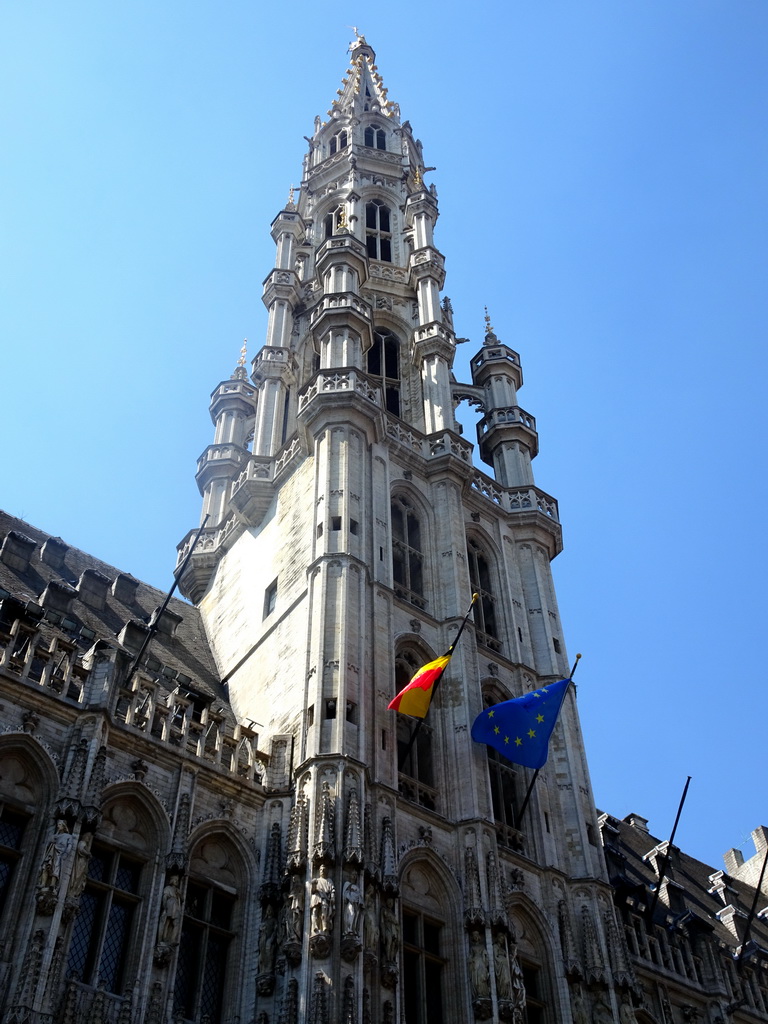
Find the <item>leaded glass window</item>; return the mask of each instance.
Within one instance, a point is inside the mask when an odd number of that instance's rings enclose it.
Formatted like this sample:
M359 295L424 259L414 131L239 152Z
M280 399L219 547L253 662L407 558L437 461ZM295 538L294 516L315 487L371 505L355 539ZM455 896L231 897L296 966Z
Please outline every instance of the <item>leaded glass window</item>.
M403 947L402 965L403 975L403 1006L408 1024L440 1024L444 1021L443 978L443 969L446 961L441 954L443 924L426 916L415 910L404 907L402 925Z
M0 912L1 912L19 861L21 857L22 841L28 817L0 803Z
M470 538L467 545L468 565L472 591L480 596L474 605L474 618L478 643L497 651L502 647L498 641L498 630L490 562L486 554L476 542Z
M387 411L400 417L400 341L391 331L384 329L376 329L374 333L373 343L367 354L367 371L381 386Z
M123 976L134 923L140 901L139 891L143 864L119 851L94 843L88 867L86 885L80 899L80 909L74 921L67 967L68 974L74 974L87 984L98 985L107 991L118 994L122 992Z
M424 608L426 603L423 594L423 564L421 523L412 505L404 497L398 496L393 499L391 506L393 570L394 589L397 595L420 608Z
M372 200L365 205L366 242L369 258L392 263L392 238L391 211L381 200Z
M232 924L235 895L214 886L190 880L187 886L174 995L174 1015L185 1020L201 1020L207 1017L212 1024L217 1024L221 1019L224 1000L228 949L233 937Z

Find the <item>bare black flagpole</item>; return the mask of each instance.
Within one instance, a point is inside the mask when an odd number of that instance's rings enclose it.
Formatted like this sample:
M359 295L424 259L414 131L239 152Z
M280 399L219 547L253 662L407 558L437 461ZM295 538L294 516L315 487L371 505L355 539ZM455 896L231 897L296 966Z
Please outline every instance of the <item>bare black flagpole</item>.
M522 805L516 821L516 828L519 830L524 815L530 801L534 785L538 777L540 769L536 768L530 782ZM568 678L571 681L582 655L578 653Z
M159 626L160 618L165 611L174 593L192 555L209 518L209 514L206 514L194 540L181 566L174 574L174 582L155 616L153 621L139 651L131 664L122 686L127 687L131 680L149 644L155 635Z
M683 807L686 799L691 777L688 775L684 788L673 827L664 857L659 872L659 878L649 912L649 918L652 918L655 909L658 901L662 882L665 876L669 863L670 857L670 853Z
M418 720L412 733L406 748L399 760L398 768L398 772L401 772L413 747L422 724L426 715ZM457 633L453 641L444 656L452 656L470 615L473 607L479 595L477 593L473 593L471 602ZM432 692L432 699L442 679L442 672L433 685ZM427 714L431 705L431 698L430 703L427 709Z

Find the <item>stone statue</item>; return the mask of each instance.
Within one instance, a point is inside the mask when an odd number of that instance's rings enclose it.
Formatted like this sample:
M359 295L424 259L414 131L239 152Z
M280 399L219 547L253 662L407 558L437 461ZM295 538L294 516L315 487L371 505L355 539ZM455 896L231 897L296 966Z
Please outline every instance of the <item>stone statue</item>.
M379 933L379 929L376 908L376 901L373 892L370 892L365 902L363 927L364 941L365 948L370 950L375 953L378 947Z
M39 886L54 893L58 891L59 883L64 859L70 848L72 838L65 820L59 819L56 824L55 831L48 844L42 864L39 879Z
M267 904L263 916L259 936L259 969L261 973L271 973L273 969L276 941L277 922L272 904Z
M636 1017L634 1009L629 999L625 998L621 1004L619 1014L620 1020L620 1024L636 1024Z
M312 892L310 905L311 911L312 934L328 934L332 931L335 909L335 887L327 875L327 867L321 863L318 876L312 882Z
M288 897L288 913L286 919L286 939L290 942L301 942L302 938L305 894L304 884L299 876L294 876Z
M352 880L345 882L343 888L343 900L344 906L343 915L343 932L345 936L355 937L359 936L363 905L363 896L358 884L358 879L356 874Z
M158 942L167 945L171 945L177 942L180 933L182 908L180 882L179 876L174 874L169 878L163 891L161 903L161 913L158 931Z
M510 1000L513 998L513 987L509 961L505 945L503 933L499 933L496 937L493 946L493 952L494 970L498 999Z
M88 866L90 858L93 833L81 833L76 849L75 859L69 885L69 897L76 899L82 894L86 883Z
M387 897L381 911L381 924L384 962L394 963L397 959L400 945L400 924L393 897Z
M470 937L469 966L469 973L473 999L485 999L490 997L490 982L488 956L481 932L477 930L473 930Z
M593 1024L610 1024L613 1020L613 1016L610 1008L602 998L598 998L593 1007L592 1018Z
M578 986L574 989L572 1001L572 1008L573 1024L589 1024L589 1018L581 988Z

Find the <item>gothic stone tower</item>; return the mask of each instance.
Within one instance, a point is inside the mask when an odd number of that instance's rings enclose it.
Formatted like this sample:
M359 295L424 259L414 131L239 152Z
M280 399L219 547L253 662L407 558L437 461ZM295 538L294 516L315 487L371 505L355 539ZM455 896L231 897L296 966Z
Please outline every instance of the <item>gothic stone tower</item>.
M426 185L422 147L383 85L370 44L357 36L345 78L325 122L316 117L300 188L271 223L277 258L264 283L268 335L248 377L243 364L212 393L215 440L200 457L197 477L208 519L182 579L184 592L199 606L218 669L239 722L258 723L263 748L271 750L258 897L261 913L257 1011L282 1022L523 1020L556 1022L583 1014L582 986L599 987L597 1006L617 1017L627 976L625 953L616 933L573 691L569 695L525 819L516 817L531 774L470 740L470 724L483 707L566 676L569 670L549 565L562 546L557 503L534 484L530 463L537 452L536 420L517 405L522 376L519 356L488 329L466 385L452 375L455 345L450 300L443 298L444 260L433 239L438 210L436 189ZM449 647L473 591L481 597L412 754L399 766L413 722L386 707L417 667ZM478 470L453 414L462 399L479 407L478 450L494 477ZM195 535L192 530L179 549L183 560Z

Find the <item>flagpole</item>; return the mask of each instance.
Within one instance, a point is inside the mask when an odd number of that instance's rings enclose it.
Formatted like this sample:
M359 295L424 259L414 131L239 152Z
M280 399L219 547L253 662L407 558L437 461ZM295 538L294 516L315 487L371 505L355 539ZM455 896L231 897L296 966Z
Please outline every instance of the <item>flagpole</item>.
M668 866L670 858L670 852L675 836L683 807L686 799L689 786L692 776L688 776L684 788L673 827L664 857L659 872L659 878L651 905L649 909L649 918L652 919L653 913L657 905L662 882L665 876Z
M406 748L399 760L398 767L398 773L402 772L404 766L411 752L423 722L427 715L423 718L419 718L410 738ZM452 643L446 652L446 655L452 655L464 629L470 615L473 607L479 595L474 592L469 607L461 623L458 631ZM442 679L442 672L433 685L432 698L437 690Z
M519 832L522 820L531 798L534 786L539 774L540 769L536 768L530 782L522 805L516 821L516 827ZM577 668L582 655L578 652L568 678L569 682L572 682L572 678Z
M180 568L174 575L174 583L157 612L139 651L131 664L125 679L122 684L125 688L129 684L147 648L157 631L160 619L167 607L189 562L209 518L209 514L206 514L194 540Z

